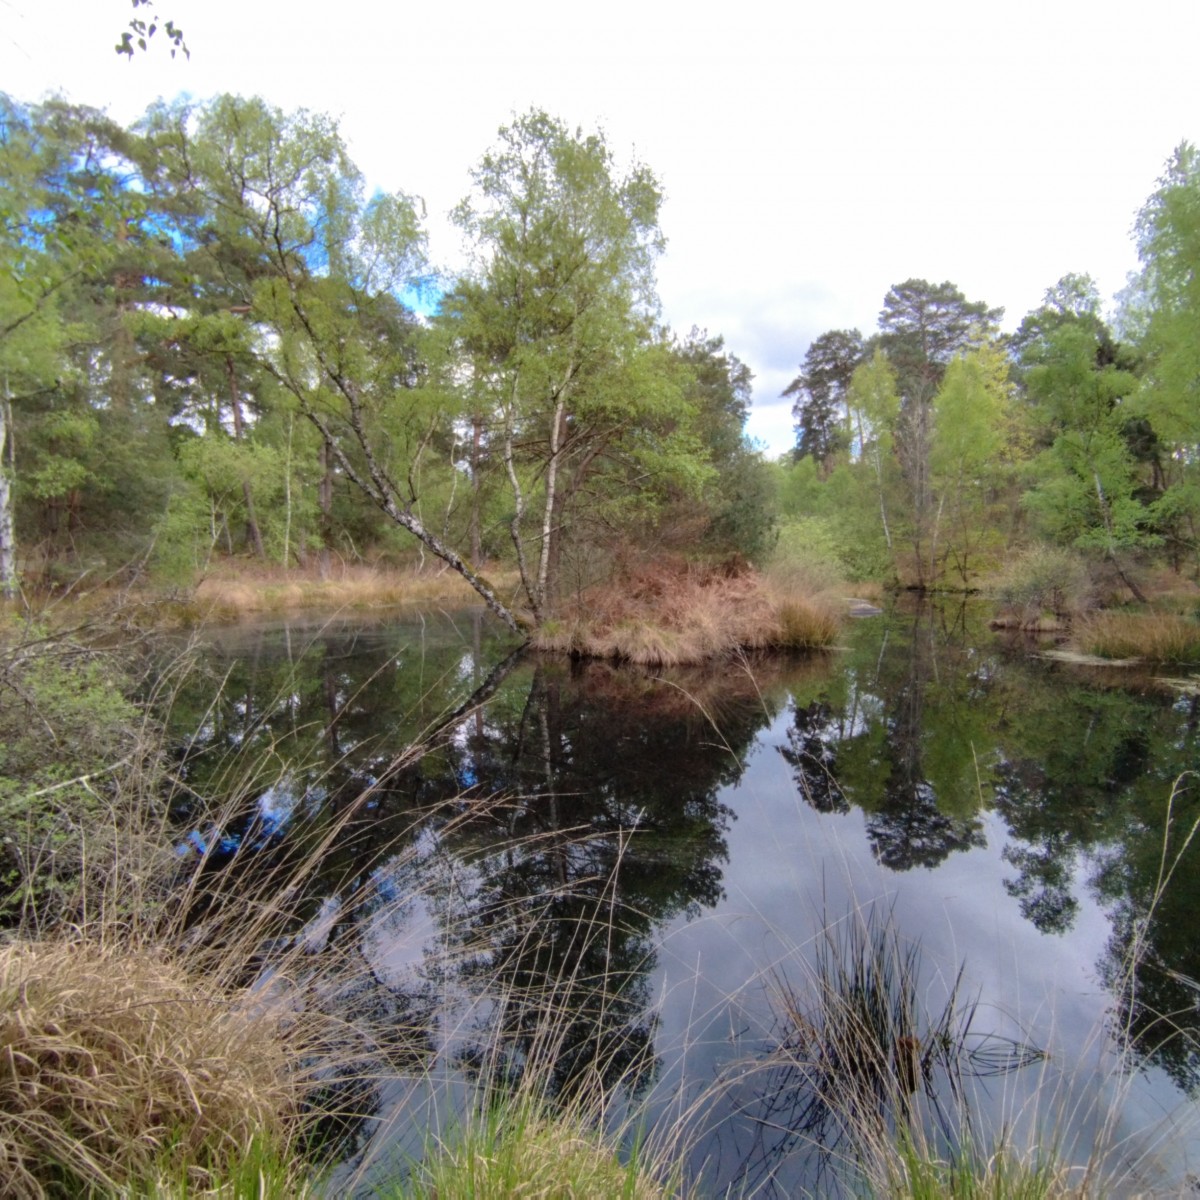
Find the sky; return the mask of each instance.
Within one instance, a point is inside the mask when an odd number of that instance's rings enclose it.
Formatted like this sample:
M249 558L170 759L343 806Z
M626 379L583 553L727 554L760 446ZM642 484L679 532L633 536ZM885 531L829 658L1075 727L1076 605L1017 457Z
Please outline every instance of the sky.
M285 110L301 107L334 115L369 186L418 194L426 203L432 256L448 271L463 264L463 247L446 214L470 189L470 170L513 114L539 106L573 126L603 130L619 161L650 166L667 194L660 221L668 243L657 272L664 319L682 336L695 326L717 335L756 375L748 432L771 455L795 443L789 401L780 399L814 337L834 327L873 331L887 288L911 277L953 282L971 299L1005 307L1009 329L1067 272L1091 273L1107 301L1138 265L1131 227L1176 144L1200 138L1200 4L1193 0L1036 0L985 6L965 0L685 3L670 0L610 0L594 5L528 0L335 5L304 0L156 0L156 13L182 27L192 56L171 60L164 44L126 61L111 49L134 12L126 0L0 0L0 89L25 102L56 92L130 122L159 96L259 95Z

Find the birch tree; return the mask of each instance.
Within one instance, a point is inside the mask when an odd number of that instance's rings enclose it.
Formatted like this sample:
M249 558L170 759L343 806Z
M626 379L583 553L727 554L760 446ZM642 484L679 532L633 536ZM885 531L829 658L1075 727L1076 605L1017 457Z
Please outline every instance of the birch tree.
M652 369L651 322L657 306L651 267L664 242L657 223L662 194L654 177L643 165L620 172L602 135L569 130L563 123L535 109L500 130L499 141L474 170L474 189L454 215L475 246L475 264L444 307L470 357L475 397L487 397L490 429L511 491L510 533L528 606L537 623L553 608L566 532L601 470L620 461L645 495L664 474L704 473L704 455L691 428L684 388L665 371Z

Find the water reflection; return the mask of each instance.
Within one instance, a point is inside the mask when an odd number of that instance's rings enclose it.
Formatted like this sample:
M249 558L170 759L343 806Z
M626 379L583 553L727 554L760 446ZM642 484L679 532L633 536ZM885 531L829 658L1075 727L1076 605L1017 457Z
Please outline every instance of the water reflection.
M664 996L666 931L695 929L701 973L721 976L719 940L704 942L704 925L747 902L758 919L803 945L820 921L798 913L795 887L743 857L772 861L766 841L787 827L834 832L849 862L860 847L885 884L860 876L858 887L896 886L910 909L924 893L946 891L958 864L996 862L995 882L967 867L985 911L1011 908L1025 931L1008 933L1026 964L1051 958L1099 918L1110 931L1092 966L1110 993L1108 1022L1117 1044L1188 1092L1200 1087L1200 945L1192 934L1200 893L1199 790L1188 777L1171 798L1174 781L1197 763L1198 703L1128 679L1084 677L991 639L967 607L917 609L854 625L840 655L724 664L718 671L664 672L508 656L510 647L479 613L376 626L336 625L232 631L210 656L210 682L182 699L175 717L188 745L181 772L195 793L241 796L221 830L190 828L188 804L179 806L180 833L227 840L227 870L261 873L315 845L326 846L297 918L310 952L355 963L351 993L336 1000L364 1023L404 1025L411 1060L513 1080L534 1067L558 1094L620 1082L651 1097L687 1087L691 1060L673 1044L681 1019ZM723 1159L705 1142L697 1152L715 1188L748 1181L745 1147ZM773 1145L765 1161L781 1195L806 1178L802 1147ZM943 918L980 964L995 956L984 925L958 910ZM756 1138L747 1101L728 1091L705 1118L727 1136L740 1120ZM737 1049L753 1059L779 1046L765 1009ZM377 1085L366 1108L386 1117L388 1089ZM367 1122L346 1135L361 1151L374 1127ZM740 815L746 844L734 862L731 836ZM1021 981L1012 995L987 995L988 1004L1015 1005ZM747 958L746 979L773 966ZM768 773L779 763L787 791Z

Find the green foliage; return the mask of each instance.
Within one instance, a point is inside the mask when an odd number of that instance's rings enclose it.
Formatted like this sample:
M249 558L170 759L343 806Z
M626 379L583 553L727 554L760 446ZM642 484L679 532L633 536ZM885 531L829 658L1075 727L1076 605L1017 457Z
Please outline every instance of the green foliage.
M620 167L600 133L586 134L536 110L514 120L474 171L475 189L455 215L477 250L472 271L444 298L439 322L421 322L401 299L430 282L420 201L404 193L369 195L334 120L302 110L286 113L261 100L221 95L207 102L157 103L132 130L64 104L0 104L0 212L5 232L0 278L0 362L10 402L0 433L19 449L0 458L0 574L14 591L16 534L50 579L139 568L145 558L173 578L185 578L217 553L302 562L310 549L351 558L402 546L401 530L484 588L455 548L469 546L472 561L503 550L526 558L526 597L535 609L552 601L564 561L604 557L638 530L663 539L689 507L704 514L705 552L766 554L773 536L763 464L742 439L751 375L717 339L696 333L682 345L657 328L653 265L660 248L660 188L645 166Z
M817 578L826 578L830 581L850 576L843 543L836 523L828 517L811 516L788 519L781 525L777 545L771 561L773 567L803 570Z
M878 347L883 349L897 374L898 388L907 408L928 402L951 361L958 355L994 335L1004 310L1000 308L989 309L983 302L968 302L961 291L949 281L934 285L924 280L913 278L892 287L885 297L879 321Z
M135 47L145 53L159 28L159 19L153 15L154 0L131 0L134 11L145 8L146 16L135 16L129 21L127 30L121 32L120 39L114 48L116 53L132 60ZM184 40L183 31L169 18L161 25L166 39L170 44L169 57L174 58L178 51L182 51L185 57L190 58L190 52Z
M139 711L123 692L124 679L111 658L37 629L8 633L0 647L0 835L3 851L0 861L0 921L11 921L21 910L62 906L79 875L84 834L108 806L114 776L136 756L141 720Z
M784 397L794 397L793 414L797 435L795 458L800 459L810 457L827 470L834 455L848 443L848 430L842 422L849 419L846 401L853 374L864 358L864 347L861 333L855 329L828 331L813 341L805 355L800 373L783 392Z
M1185 141L1176 149L1157 188L1140 213L1136 229L1142 274L1133 286L1140 309L1137 320L1129 322L1135 329L1146 364L1134 413L1143 419L1154 440L1143 440L1141 458L1149 468L1151 488L1159 493L1152 519L1167 541L1173 564L1178 568L1187 556L1194 566L1200 562L1200 506L1195 448L1200 439L1200 390L1200 355L1195 332L1200 306L1200 160L1195 147Z
M937 500L931 547L932 567L939 574L950 568L964 587L970 586L979 572L1005 543L1004 520L997 502L1010 455L1006 440L1006 415L1012 403L1006 358L996 346L982 346L951 360L933 403L934 434L929 457L930 483Z
M1023 623L1036 622L1046 614L1059 618L1081 613L1091 607L1093 600L1093 588L1085 562L1076 552L1053 546L1036 545L1009 560L998 579L991 584L991 590L1001 608L1013 614Z
M469 357L471 380L466 408L486 435L487 450L476 462L503 473L511 499L509 530L526 602L538 620L554 607L564 554L596 541L621 542L638 526L653 527L671 502L704 496L714 478L713 459L730 468L730 494L719 538L747 534L760 543L764 538L752 470L731 428L744 414L748 373L713 340L694 333L691 342L673 349L654 336L654 259L664 243L657 223L662 194L653 175L640 164L621 172L602 135L575 130L534 109L500 130L498 142L473 172L475 190L455 211L455 220L477 245L474 267L443 303L443 326Z

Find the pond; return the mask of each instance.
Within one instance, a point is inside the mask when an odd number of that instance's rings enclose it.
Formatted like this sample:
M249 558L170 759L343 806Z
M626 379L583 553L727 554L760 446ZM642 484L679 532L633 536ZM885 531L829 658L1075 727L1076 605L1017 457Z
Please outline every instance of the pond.
M1101 1146L1123 1189L1178 1187L1198 1168L1194 1096L1200 1084L1200 837L1200 789L1188 774L1197 764L1200 700L1163 680L1058 664L990 634L968 606L914 607L851 623L838 650L809 657L746 659L703 670L651 670L519 655L481 610L364 623L330 620L206 630L205 670L179 692L172 721L188 752L182 771L197 794L241 790L239 815L216 829L179 812L181 857L208 851L229 869L254 870L284 846L329 844L306 886L302 940L314 956L336 951L362 968L347 1007L406 1024L412 1057L366 1086L369 1117L344 1130L344 1189L362 1188L420 1146L421 1131L484 1065L514 1077L537 1066L555 1093L612 1086L611 1106L682 1155L702 1194L833 1194L844 1184L846 1143L830 1090L869 1086L847 1058L815 1064L812 1042L833 1027L827 991L847 993L845 963L897 974L912 1035L889 1048L926 1125L934 1138L986 1143L1004 1129L1018 1148L1050 1142L1081 1165Z

